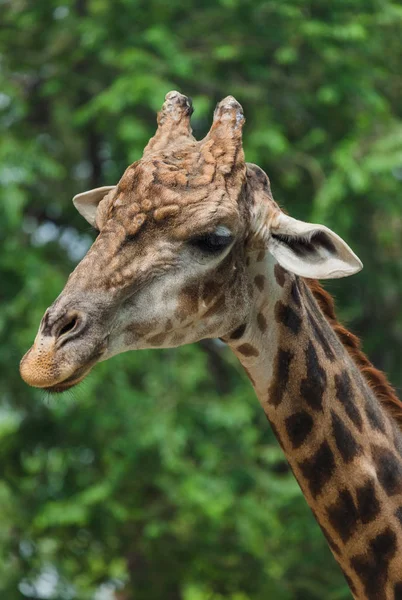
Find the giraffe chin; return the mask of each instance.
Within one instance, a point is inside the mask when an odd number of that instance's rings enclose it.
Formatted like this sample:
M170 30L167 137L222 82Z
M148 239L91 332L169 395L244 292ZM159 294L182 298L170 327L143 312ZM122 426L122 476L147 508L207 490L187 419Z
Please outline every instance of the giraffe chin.
M50 393L61 393L66 391L72 388L82 382L102 356L105 354L106 347L102 347L102 349L97 351L88 362L84 365L78 368L70 375L66 379L59 381L53 385L41 388Z
M94 363L89 366L85 366L80 368L76 371L70 376L66 379L52 386L43 387L44 391L51 393L61 393L66 391L72 388L82 382L85 377L89 374L94 365Z

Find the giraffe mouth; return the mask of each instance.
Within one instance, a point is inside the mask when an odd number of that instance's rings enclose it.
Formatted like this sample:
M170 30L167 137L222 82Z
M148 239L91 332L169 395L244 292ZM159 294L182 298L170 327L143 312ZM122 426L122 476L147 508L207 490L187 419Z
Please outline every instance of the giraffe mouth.
M87 376L94 365L90 365L92 366L87 366L80 368L72 375L63 381L58 383L54 385L43 388L46 391L52 393L61 393L68 390L77 385Z
M104 353L104 349L100 350L85 364L77 369L70 375L64 380L56 383L56 384L42 388L46 391L50 393L61 393L66 391L72 388L82 382L83 380L89 373Z

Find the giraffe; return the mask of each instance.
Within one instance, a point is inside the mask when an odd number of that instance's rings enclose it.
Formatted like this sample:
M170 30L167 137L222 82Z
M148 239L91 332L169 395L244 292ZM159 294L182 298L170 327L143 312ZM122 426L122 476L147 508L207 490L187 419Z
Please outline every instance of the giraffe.
M201 142L193 138L190 121L193 106L188 97L174 91L167 94L158 118L157 131L146 147L142 158L127 168L119 183L78 194L73 200L77 210L100 232L89 251L72 273L60 295L45 313L33 345L20 362L20 374L27 384L59 393L79 383L97 362L127 350L174 347L207 338L221 338L233 351L243 366L306 499L356 600L402 600L402 405L383 374L374 368L363 353L358 339L337 322L332 299L316 280L353 275L363 265L346 243L326 226L302 222L285 214L273 200L268 176L256 165L246 163L242 146L243 108L231 95L217 105L210 131Z

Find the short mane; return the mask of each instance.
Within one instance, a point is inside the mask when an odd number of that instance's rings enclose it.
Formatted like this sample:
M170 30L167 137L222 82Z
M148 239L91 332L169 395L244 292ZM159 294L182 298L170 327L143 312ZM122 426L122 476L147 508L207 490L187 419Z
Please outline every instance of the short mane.
M402 403L396 394L394 389L388 381L384 373L374 367L362 350L360 341L358 337L347 330L343 325L339 323L336 317L334 301L331 295L325 290L321 286L317 280L305 279L306 283L309 287L325 317L350 355L361 371L369 385L373 390L376 396L396 421L402 431Z

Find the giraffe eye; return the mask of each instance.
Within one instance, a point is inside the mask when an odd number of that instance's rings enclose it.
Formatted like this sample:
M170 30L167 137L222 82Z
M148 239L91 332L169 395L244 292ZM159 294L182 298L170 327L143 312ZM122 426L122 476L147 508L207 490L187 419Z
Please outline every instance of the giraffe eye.
M222 231L217 230L217 231L192 238L189 244L202 252L206 254L217 254L221 252L229 246L232 242L233 238L229 231L222 227Z

